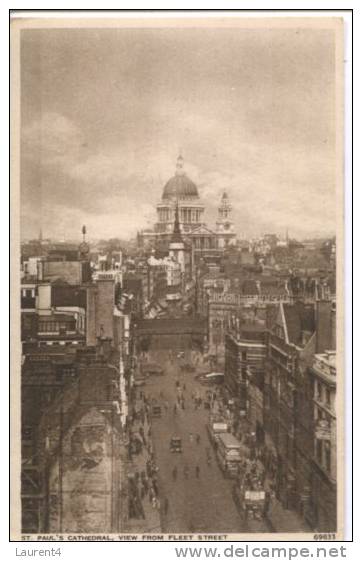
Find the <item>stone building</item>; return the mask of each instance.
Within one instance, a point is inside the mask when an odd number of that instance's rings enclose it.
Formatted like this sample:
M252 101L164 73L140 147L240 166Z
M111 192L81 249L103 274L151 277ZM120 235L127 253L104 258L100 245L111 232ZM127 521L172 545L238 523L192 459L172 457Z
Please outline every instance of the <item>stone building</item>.
M232 316L225 338L225 383L236 404L236 408L244 415L248 417L249 423L262 443L263 441L263 393L264 365L267 352L267 325L254 322L242 323L239 317Z
M187 175L184 170L184 162L181 155L177 159L175 175L168 180L164 187L161 201L157 205L157 222L155 226L155 233L163 235L173 233L174 225L174 215L176 201L179 205L180 225L181 234L186 234L203 224L205 208L200 199L196 185Z
M204 295L203 310L206 307L205 302L207 303L209 351L213 354L217 354L223 357L225 350L225 335L227 330L228 320L233 313L239 315L241 322L258 322L265 325L266 321L267 311L271 307L276 307L280 301L289 302L290 298L284 288L269 286L266 290L264 283L250 279L245 279L241 282L234 282L240 279L230 278L223 284L220 280L207 288L206 293ZM230 286L234 283L234 287L226 291L226 286ZM221 275L221 279L226 277Z
M317 365L322 363L325 351L331 348L334 338L335 314L331 301L318 301L313 304L298 302L294 304L280 304L279 313L269 333L268 352L266 360L264 398L264 412L265 440L269 449L274 455L276 467L276 493L285 508L293 509L301 513L312 528L317 530L334 531L336 513L334 500L332 447L335 446L335 435L333 435L333 385L336 375L328 373L325 377L328 381L324 390L317 379L319 371ZM333 372L333 359L325 369ZM323 490L323 494L318 489L318 484ZM321 413L323 405L326 409ZM325 516L329 510L329 517Z
M161 200L157 205L157 221L153 229L140 232L138 236L139 245L143 247L152 247L167 250L173 234L175 209L178 206L180 232L185 245L193 254L193 262L198 262L202 257L213 258L218 258L220 251L226 247L235 243L236 237L232 220L232 208L226 192L223 194L218 211L218 219L215 229L210 229L204 222L205 206L200 198L197 186L188 176L184 169L184 158L180 155L177 160L175 174L167 182L164 187Z
M336 352L328 350L326 352L315 354L309 373L313 395L313 425L314 429L313 440L312 467L309 485L310 508L306 515L312 516L311 523L322 532L329 532L335 530L337 525L336 516L336 505L337 501L336 492L337 466L336 435L336 389L337 385L336 366Z
M296 425L299 420L297 416L297 400L301 362L314 355L315 349L315 329L314 310L313 306L296 305L280 303L278 315L270 331L265 377L264 406L264 422L266 434L266 442L270 449L274 452L277 464L276 492L284 507L298 509L297 482L297 464Z
M121 530L124 500L121 495L122 437L119 371L107 349L85 350L82 355L65 356L64 352L29 355L23 368L22 379L22 527L23 533L101 533Z

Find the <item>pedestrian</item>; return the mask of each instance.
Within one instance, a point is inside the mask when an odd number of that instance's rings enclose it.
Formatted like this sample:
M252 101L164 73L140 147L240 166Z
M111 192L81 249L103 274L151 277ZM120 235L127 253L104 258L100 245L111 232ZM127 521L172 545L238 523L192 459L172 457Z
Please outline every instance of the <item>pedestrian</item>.
M264 486L266 477L266 473L265 470L262 470L261 472L260 479L263 486Z
M167 515L168 513L169 506L169 502L167 497L165 497L164 502L164 514Z
M199 434L197 434L196 437L196 443L199 444L200 444L201 438Z
M196 478L199 478L200 474L200 469L198 465L195 467L195 472Z
M183 386L183 390L186 391L186 385L184 382Z
M173 481L176 481L177 479L177 466L175 466L172 471L172 475Z
M173 410L174 415L177 415L177 404L175 404Z
M269 491L267 491L265 495L264 509L263 513L265 518L266 517L267 517L269 511L270 505L271 495Z
M190 443L193 443L193 434L191 433L189 433L189 439Z
M151 504L154 498L155 498L154 493L152 487L150 487L149 492L149 501Z

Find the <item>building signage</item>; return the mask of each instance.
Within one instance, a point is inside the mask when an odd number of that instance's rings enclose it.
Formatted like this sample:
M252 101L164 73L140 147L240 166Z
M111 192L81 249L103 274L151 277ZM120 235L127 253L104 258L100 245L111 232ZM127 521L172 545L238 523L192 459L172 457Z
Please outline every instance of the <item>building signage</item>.
M223 432L227 431L228 426L227 423L220 422L216 422L214 423L213 424L213 431L216 432Z
M249 491L245 491L245 500L252 501L260 501L265 499L265 491L255 491L247 490Z
M291 301L291 299L288 295L284 294L280 295L243 295L232 293L222 294L212 293L209 299L209 303L217 303L239 305L244 305L250 303L272 303L285 302L287 303Z

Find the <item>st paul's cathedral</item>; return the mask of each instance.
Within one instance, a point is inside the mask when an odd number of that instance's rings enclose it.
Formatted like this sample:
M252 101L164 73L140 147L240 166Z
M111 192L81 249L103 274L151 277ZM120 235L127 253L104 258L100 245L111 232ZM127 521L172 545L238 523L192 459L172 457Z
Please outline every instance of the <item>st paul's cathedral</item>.
M139 245L145 248L152 248L162 251L167 251L173 234L176 213L182 238L186 246L193 250L195 261L199 257L217 257L223 249L236 243L236 235L231 217L232 208L227 194L224 190L218 209L218 217L215 229L210 229L204 222L205 206L200 198L197 186L185 173L183 156L178 156L175 173L167 182L164 187L161 200L157 205L157 222L152 230L145 230L139 233L138 239Z

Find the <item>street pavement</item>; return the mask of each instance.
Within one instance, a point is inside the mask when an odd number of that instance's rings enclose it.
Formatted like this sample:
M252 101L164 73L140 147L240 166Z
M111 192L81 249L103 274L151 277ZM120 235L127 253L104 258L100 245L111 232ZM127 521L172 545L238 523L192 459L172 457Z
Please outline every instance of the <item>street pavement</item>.
M168 351L155 351L149 353L149 361L161 365L164 369L164 376L151 376L142 390L148 397L154 398L163 405L162 417L152 419L152 439L158 467L161 504L161 523L163 532L178 533L221 533L266 532L270 531L264 521L245 521L241 519L232 496L233 480L225 479L218 465L207 435L206 427L209 411L202 407L195 411L192 392L199 392L202 398L208 389L194 379L196 373L183 373L180 368L181 361L175 357L170 358ZM176 416L173 411L177 396L176 380L186 385L183 395L185 399L185 410L178 408ZM170 438L175 435L181 437L183 449L181 454L170 452ZM211 451L212 457L211 466L207 462L206 448ZM171 473L176 466L177 476L175 482ZM164 508L166 497L169 503L167 513ZM200 444L196 442L196 434L201 436ZM197 465L200 473L198 478L196 472ZM169 410L164 407L167 401ZM183 471L188 468L188 474ZM184 358L189 360L190 355Z

